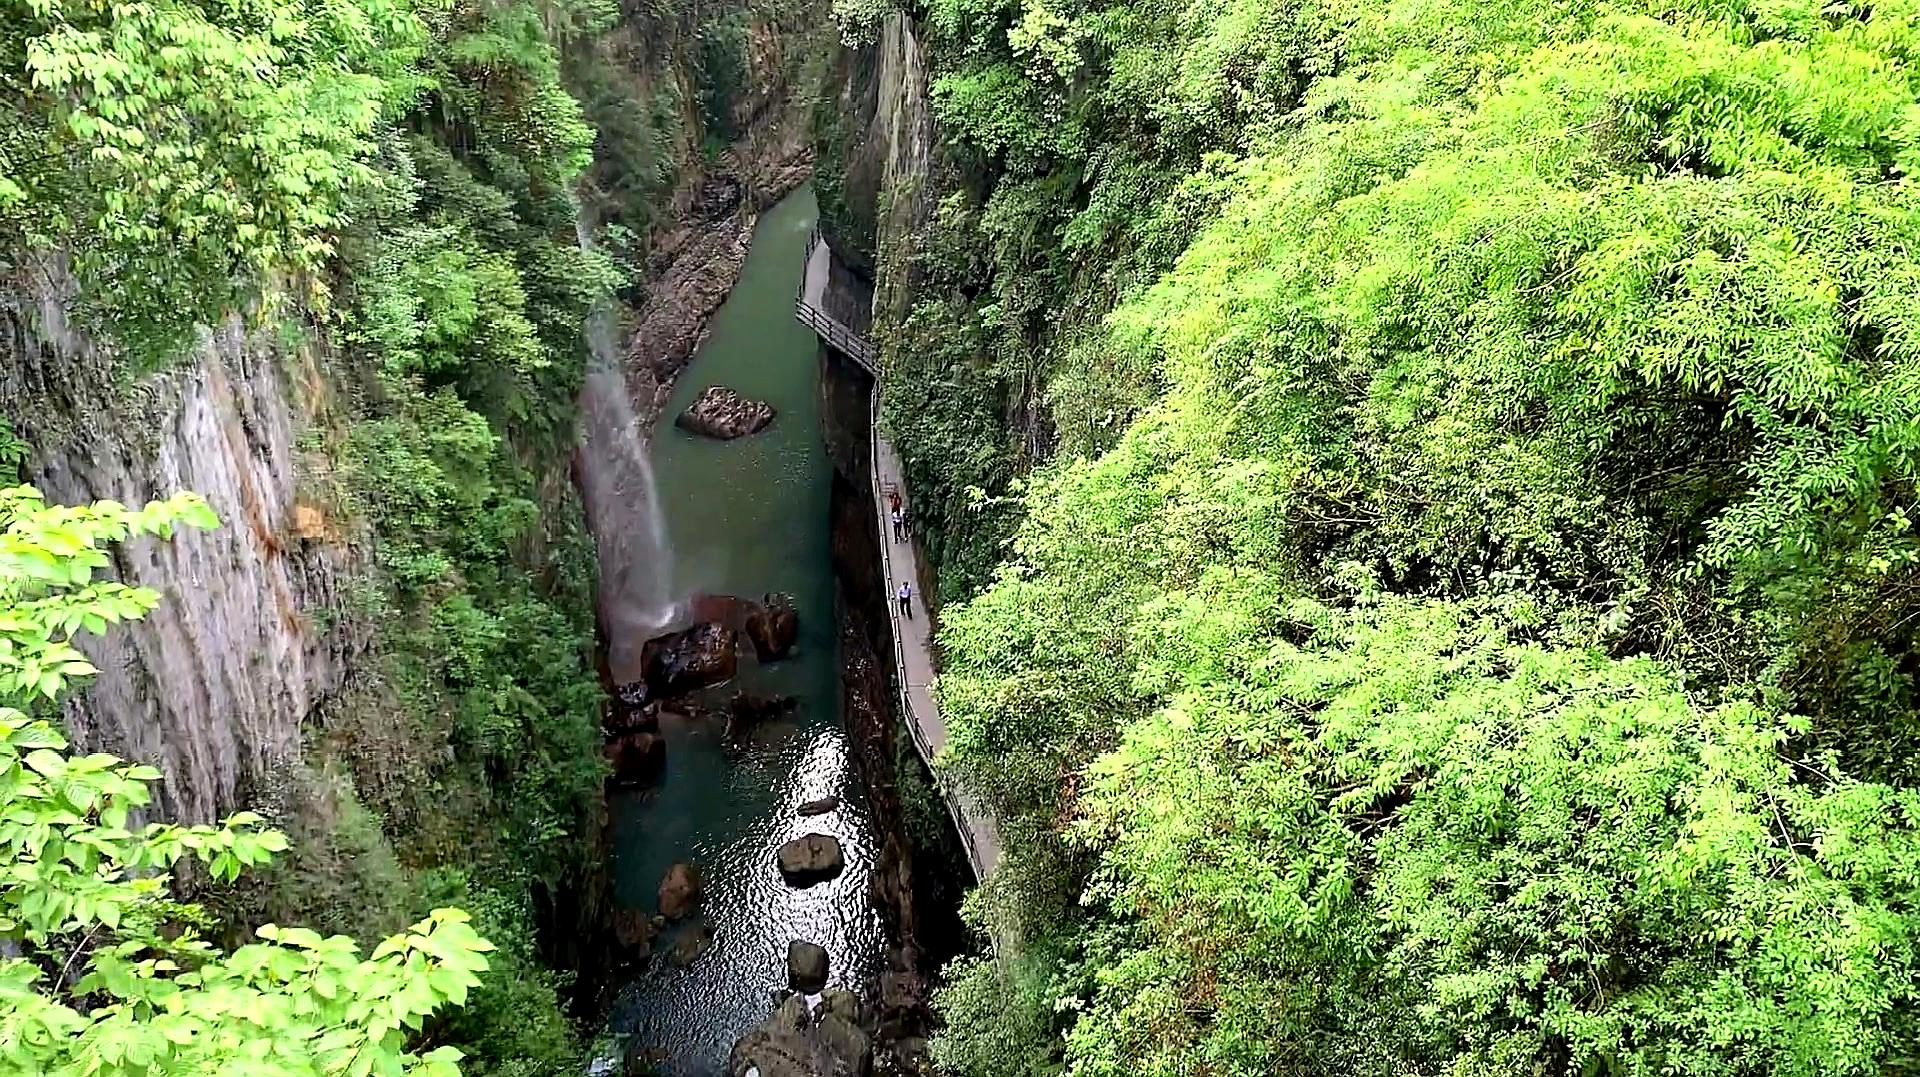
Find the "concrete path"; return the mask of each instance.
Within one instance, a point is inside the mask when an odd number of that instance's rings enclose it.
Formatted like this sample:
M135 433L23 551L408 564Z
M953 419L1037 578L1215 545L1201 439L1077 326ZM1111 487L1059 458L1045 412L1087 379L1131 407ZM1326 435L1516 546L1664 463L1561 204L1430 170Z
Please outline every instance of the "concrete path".
M897 453L879 431L877 352L868 340L826 312L831 309L826 292L832 269L832 253L816 232L807 252L807 269L796 303L796 315L828 344L859 363L875 376L872 454L873 502L883 548L888 595L896 595L902 580L912 583L911 614L904 614L896 600L889 605L901 708L917 749L929 766L948 741L945 723L932 693L934 642L919 581L931 575L922 573L918 543L893 539L887 493L898 490L911 519L913 505ZM977 879L984 879L999 862L1000 842L997 827L978 799L936 771L936 776Z

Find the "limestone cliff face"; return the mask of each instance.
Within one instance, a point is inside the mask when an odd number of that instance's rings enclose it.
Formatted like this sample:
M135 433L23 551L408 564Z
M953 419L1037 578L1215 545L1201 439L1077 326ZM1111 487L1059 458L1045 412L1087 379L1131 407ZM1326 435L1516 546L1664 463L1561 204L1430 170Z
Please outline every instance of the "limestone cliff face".
M843 260L877 277L884 290L876 299L882 306L903 303L911 287L904 245L921 232L936 206L937 134L930 107L928 70L918 23L902 11L887 16L874 44L858 49L841 49L829 89L832 107L816 117L816 136L822 147L822 201L823 228Z
M365 642L331 616L361 556L316 507L300 502L297 442L323 389L313 348L286 349L231 322L205 334L190 356L163 372L128 382L124 370L67 320L62 289L42 283L0 294L0 408L33 449L25 476L54 502L73 503L109 499L135 505L185 489L202 493L223 520L219 529L127 542L116 549L115 572L122 581L160 589L165 599L146 620L80 643L102 673L66 703L69 727L78 745L152 763L163 772L158 814L187 821L207 821L238 808L275 769L298 758L303 720L342 686Z

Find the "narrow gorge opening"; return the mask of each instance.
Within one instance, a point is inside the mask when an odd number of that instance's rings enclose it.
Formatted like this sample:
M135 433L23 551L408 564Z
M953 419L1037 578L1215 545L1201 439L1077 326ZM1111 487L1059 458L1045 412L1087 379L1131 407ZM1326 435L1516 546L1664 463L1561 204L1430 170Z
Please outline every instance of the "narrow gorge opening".
M765 1025L788 988L810 986L789 964L791 943L818 945L827 953L826 982L805 992L820 1006L844 1010L845 1022L829 1038L799 1037L788 1049L797 1054L821 1050L859 1066L876 1049L922 1051L927 1027L922 921L935 926L937 960L956 945L958 884L950 869L928 862L921 893L946 909L917 912L911 838L901 798L889 669L876 658L874 616L884 621L871 503L850 497L863 470L870 383L830 355L794 316L793 300L818 210L805 186L760 215L739 279L709 323L707 336L658 408L642 404L637 421L651 460L654 504L625 504L647 492L616 480L587 491L602 560L601 619L615 701L609 720L609 859L615 936L622 951L595 1071L703 1076L727 1072L736 1042ZM811 834L832 838L835 860L811 886L782 875L781 847ZM694 432L688 410L718 390L729 391L729 429ZM586 488L608 473L637 472L634 461L582 459L577 470ZM628 438L590 436L582 453L629 451ZM659 524L665 545L625 531ZM656 614L663 585L672 614L663 625Z

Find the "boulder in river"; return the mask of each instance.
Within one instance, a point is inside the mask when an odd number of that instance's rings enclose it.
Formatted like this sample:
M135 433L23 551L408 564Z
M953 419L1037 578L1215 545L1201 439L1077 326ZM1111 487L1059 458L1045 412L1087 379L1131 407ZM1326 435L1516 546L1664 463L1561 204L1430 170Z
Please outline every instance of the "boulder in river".
M789 653L797 640L798 616L791 597L783 594L770 594L746 616L744 629L755 650L757 659L763 663L777 660Z
M765 722L778 719L791 713L797 705L797 701L792 695L773 695L739 692L733 695L728 704L728 732L730 736Z
M649 916L642 909L621 907L615 910L613 919L615 935L618 942L634 956L643 957L650 953L652 942L656 932Z
M813 1031L815 1040L823 1045L829 1055L844 1066L844 1072L856 1077L869 1077L872 1061L871 1037L865 1030L837 1012L826 1011L817 1015Z
M830 813L838 809L843 801L837 796L828 796L801 804L797 809L797 814L804 817L816 816Z
M814 943L803 940L792 940L789 944L787 955L788 985L793 991L803 994L815 994L824 990L828 978L829 956L824 948Z
M668 869L659 887L658 894L660 914L670 919L680 919L689 915L697 908L702 892L702 884L699 876L692 866L684 862L677 862Z
M734 676L737 665L737 639L734 632L719 624L703 623L685 630L661 636L648 641L643 650L642 664L647 685L654 698L675 696L725 682Z
M723 440L728 440L757 433L771 423L775 416L775 409L767 403L746 397L727 387L715 385L704 390L691 406L676 419L676 425L692 433Z
M839 840L829 835L810 833L782 845L777 852L778 869L787 885L796 888L806 888L837 878L845 868L844 856Z
M673 965L684 968L688 966L712 949L715 942L715 934L713 926L703 919L691 923L683 929L668 956Z
M604 726L608 732L619 732L635 730L652 730L656 723L657 705L649 701L648 689L644 682L634 682L616 686Z
M621 785L641 785L650 783L659 777L665 766L665 740L656 733L642 731L617 734L610 738L605 745L604 753L613 771L612 781Z
M772 1015L735 1043L728 1064L728 1077L868 1077L872 1072L871 1040L867 1032L838 1011L823 1004L818 1012L810 1013L804 996L796 994L785 999Z

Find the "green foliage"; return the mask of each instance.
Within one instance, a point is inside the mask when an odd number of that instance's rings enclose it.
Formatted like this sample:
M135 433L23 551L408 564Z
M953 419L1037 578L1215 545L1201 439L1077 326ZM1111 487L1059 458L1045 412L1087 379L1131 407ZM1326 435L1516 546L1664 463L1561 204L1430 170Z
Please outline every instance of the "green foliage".
M934 1059L943 1072L965 1073L982 1077L1038 1077L1049 1072L1046 1061L1053 1030L1052 1000L1043 983L1035 983L1029 974L1010 984L1008 970L991 957L960 958L945 970L946 981L936 993L934 1002L951 1030L936 1042Z
M723 19L702 20L698 28L698 50L695 68L698 105L704 128L709 137L729 142L739 134L734 115L736 100L747 88L749 75L745 24L739 19Z
M379 0L267 0L230 4L175 2L143 5L34 0L17 5L0 37L0 65L9 73L0 150L0 229L25 244L7 254L64 252L89 307L128 342L159 351L178 343L194 325L215 322L278 269L316 266L330 250L330 234L345 218L353 197L375 180L367 161L373 130L414 92L410 69L424 37L408 7Z
M175 526L210 527L217 523L212 512L198 495L184 494L134 510L110 501L86 506L47 506L38 491L27 486L0 489L0 637L0 698L55 698L70 680L98 672L71 643L79 632L103 633L109 625L145 616L159 601L158 591L94 578L110 561L100 544L141 535L170 536Z
M17 434L12 425L4 417L0 417L0 482L11 483L18 480L20 470L30 454L30 448Z
M1007 857L987 911L1019 938L1064 1025L1009 1038L982 1018L982 970L961 968L939 1054L962 1075L1030 1065L1082 1074L1855 1074L1905 1072L1920 1053L1915 1021L1916 616L1913 207L1909 189L1915 11L1792 7L1178 4L934 4L941 110L965 181L904 265L928 295L890 327L887 395L912 482L928 490L945 588L976 597L942 612L950 765L999 809ZM1024 513L1002 567L943 501L968 484ZM1054 433L1068 457L1020 488L1020 474Z
M225 954L198 935L199 911L169 898L169 871L184 859L199 862L214 879L229 880L288 846L285 837L244 811L215 826L131 825L133 813L149 804L159 771L104 755L71 756L64 735L5 703L55 696L71 682L95 672L69 643L73 634L144 615L158 598L152 592L92 582L107 557L100 544L142 534L168 535L174 526L213 526L206 503L187 494L134 511L112 503L70 508L50 507L29 487L0 494L0 656L0 849L8 865L0 889L0 1071L21 1075L249 1073L299 1075L341 1072L456 1075L460 1052L445 1046L420 1055L411 1049L428 1018L446 1003L461 1004L486 967L490 948L458 909L442 908L363 958L353 940L297 928L261 927L258 941Z
M480 1077L566 1077L579 1072L581 1055L576 1031L557 1004L568 985L564 977L540 965L532 932L533 914L523 894L512 896L500 890L476 886L469 876L457 871L436 871L423 882L428 904L454 904L471 910L475 927L497 947L488 957L493 970L472 993L466 1005L446 1015L435 1031L439 1037L465 1045L471 1057L462 1069Z

